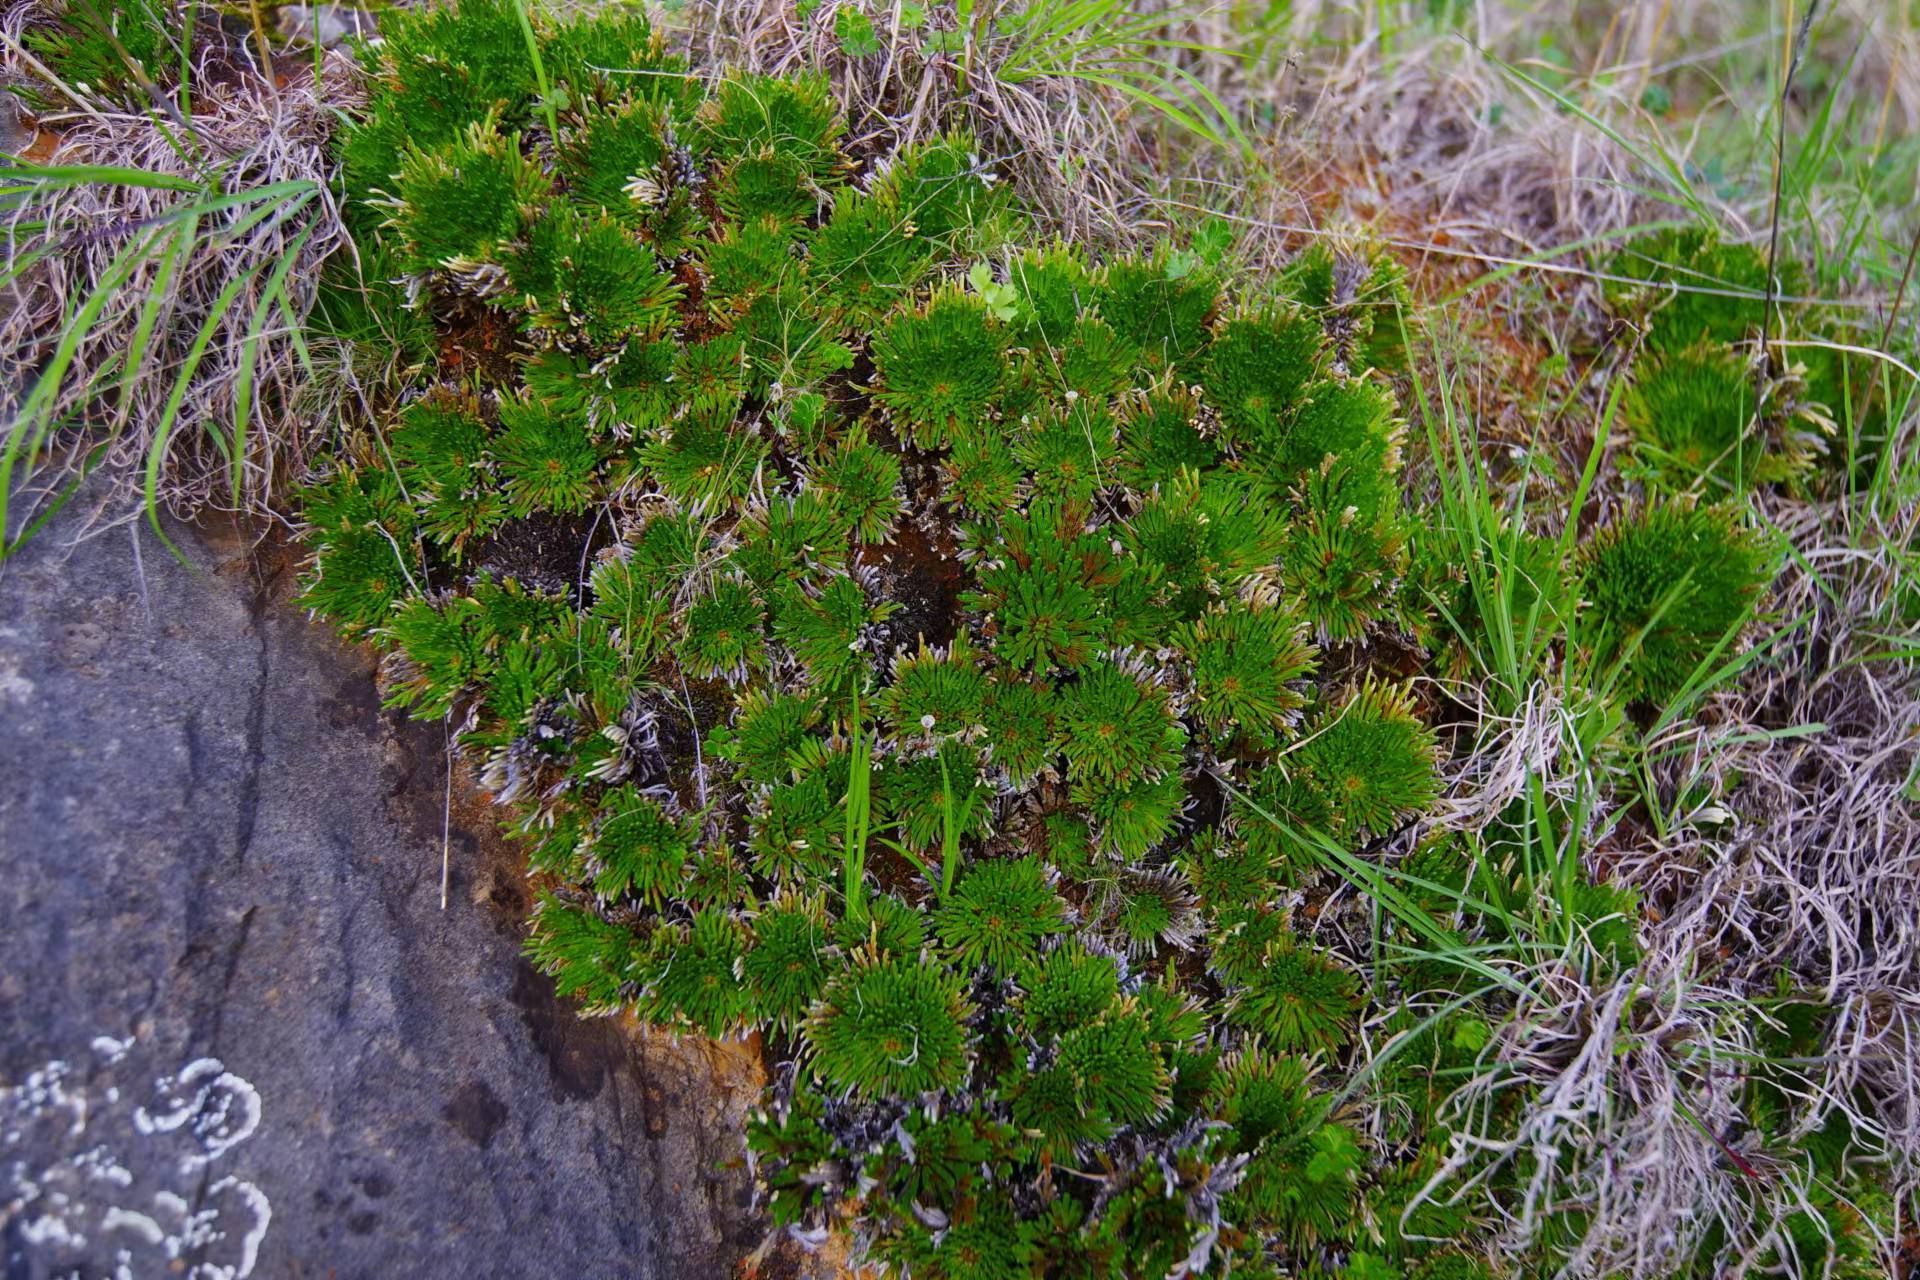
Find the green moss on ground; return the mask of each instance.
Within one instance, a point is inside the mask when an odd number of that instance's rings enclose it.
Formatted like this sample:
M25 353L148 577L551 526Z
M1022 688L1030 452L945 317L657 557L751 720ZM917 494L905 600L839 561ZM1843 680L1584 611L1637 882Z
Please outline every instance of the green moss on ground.
M560 136L547 135L516 16L496 0L396 17L367 60L373 95L341 149L363 254L402 273L438 357L307 490L310 606L388 652L391 704L454 721L544 881L528 953L582 1004L712 1036L763 1032L775 1082L749 1137L774 1221L806 1236L834 1226L914 1276L1493 1275L1493 1221L1419 1196L1454 1132L1439 1102L1473 1068L1506 996L1474 965L1517 939L1515 902L1543 890L1515 832L1553 806L1457 834L1435 823L1458 726L1445 683L1520 610L1559 643L1618 725L1700 683L1759 613L1778 557L1727 496L1805 476L1813 455L1779 422L1748 430L1742 328L1712 304L1622 293L1655 334L1626 415L1652 497L1582 538L1575 554L1482 512L1510 582L1497 609L1402 495L1411 446L1399 412L1403 275L1389 257L1314 249L1275 279L1235 278L1223 256L1170 245L1126 257L1044 247L964 134L883 156L852 155L821 80L696 75L628 12L568 25L536 20ZM1549 889L1593 966L1632 967L1634 895L1570 874ZM1641 255L1735 271L1724 246L1697 239L1641 246ZM1393 893L1330 898L1359 868L1392 866Z

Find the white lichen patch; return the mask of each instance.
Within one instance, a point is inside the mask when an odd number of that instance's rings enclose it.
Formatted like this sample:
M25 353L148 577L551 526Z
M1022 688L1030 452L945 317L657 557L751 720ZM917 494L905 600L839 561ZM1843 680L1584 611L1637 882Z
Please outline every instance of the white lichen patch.
M134 1038L94 1038L88 1059L50 1061L13 1084L0 1085L0 1225L10 1240L5 1267L84 1280L176 1275L195 1280L240 1280L253 1274L272 1217L268 1196L238 1173L217 1171L260 1126L263 1106L257 1089L210 1056L158 1073L142 1059Z
M8 702L24 706L31 700L36 687L33 681L20 674L17 664L9 661L0 663L0 702Z

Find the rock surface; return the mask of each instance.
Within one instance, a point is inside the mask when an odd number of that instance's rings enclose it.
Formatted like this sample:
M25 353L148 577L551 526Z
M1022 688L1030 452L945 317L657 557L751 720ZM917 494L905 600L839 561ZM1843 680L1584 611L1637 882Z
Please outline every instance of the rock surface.
M0 1172L0 1242L7 1280L48 1275L339 1277L725 1277L760 1238L739 1138L740 1113L754 1100L758 1067L751 1052L647 1036L610 1020L580 1020L518 955L528 890L485 810L452 797L447 908L440 907L447 778L443 727L403 723L379 708L367 653L342 646L288 603L294 575L284 554L257 554L234 532L172 530L185 566L143 528L72 541L85 512L70 511L0 570Z

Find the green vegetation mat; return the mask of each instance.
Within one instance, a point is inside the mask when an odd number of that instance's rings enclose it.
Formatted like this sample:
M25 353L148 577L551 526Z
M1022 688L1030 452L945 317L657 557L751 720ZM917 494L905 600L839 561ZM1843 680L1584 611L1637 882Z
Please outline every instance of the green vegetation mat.
M564 23L488 0L392 15L364 57L371 97L339 139L355 253L332 258L312 325L407 372L304 491L308 607L385 654L389 705L448 722L525 846L540 892L527 952L581 1006L709 1037L760 1035L772 1083L746 1139L774 1223L813 1243L846 1231L863 1257L917 1278L1311 1276L1427 1280L1553 1273L1587 1231L1581 1202L1553 1203L1557 1150L1524 1127L1547 1099L1494 1031L1563 975L1631 1001L1642 904L1581 853L1644 814L1530 771L1466 822L1491 716L1526 725L1548 687L1566 751L1646 769L1650 743L1753 661L1789 543L1748 505L1752 492L1826 493L1885 467L1886 379L1844 342L1780 357L1757 334L1820 340L1833 316L1765 300L1804 291L1759 248L1689 229L1643 235L1603 263L1605 313L1645 339L1596 432L1586 470L1543 516L1495 495L1464 424L1409 351L1414 301L1397 260L1360 236L1316 242L1271 276L1245 271L1220 223L1128 255L1046 240L964 134L881 154L848 141L824 77L706 74L670 52L636 10ZM1761 1264L1870 1276L1893 1201L1842 1119L1796 1130L1794 1064L1817 1049L1829 1010L1784 974L1756 1055L1724 1079L1748 1122L1814 1174L1789 1231L1754 1246ZM1611 447L1634 497L1589 501L1595 469ZM1718 1226L1695 1249L1702 1277L1729 1246ZM1528 1239L1510 1248L1505 1208L1526 1202ZM1688 1034L1609 1006L1648 1037Z

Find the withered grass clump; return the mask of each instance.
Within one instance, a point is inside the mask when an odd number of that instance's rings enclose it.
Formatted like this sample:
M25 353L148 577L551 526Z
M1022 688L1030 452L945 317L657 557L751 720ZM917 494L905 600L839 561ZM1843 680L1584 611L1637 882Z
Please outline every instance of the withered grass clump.
M318 293L322 263L346 251L330 142L339 114L359 102L357 73L343 54L279 56L269 78L251 41L225 36L198 7L134 6L114 19L126 32L118 46L78 19L64 28L38 6L17 4L0 17L0 73L27 84L33 162L17 166L4 212L5 277L0 280L0 517L7 546L21 538L78 473L102 472L122 497L102 510L112 520L166 507L187 515L205 506L263 511L309 463L341 399L351 394L327 356L303 343L301 329ZM185 47L187 14L200 41Z

